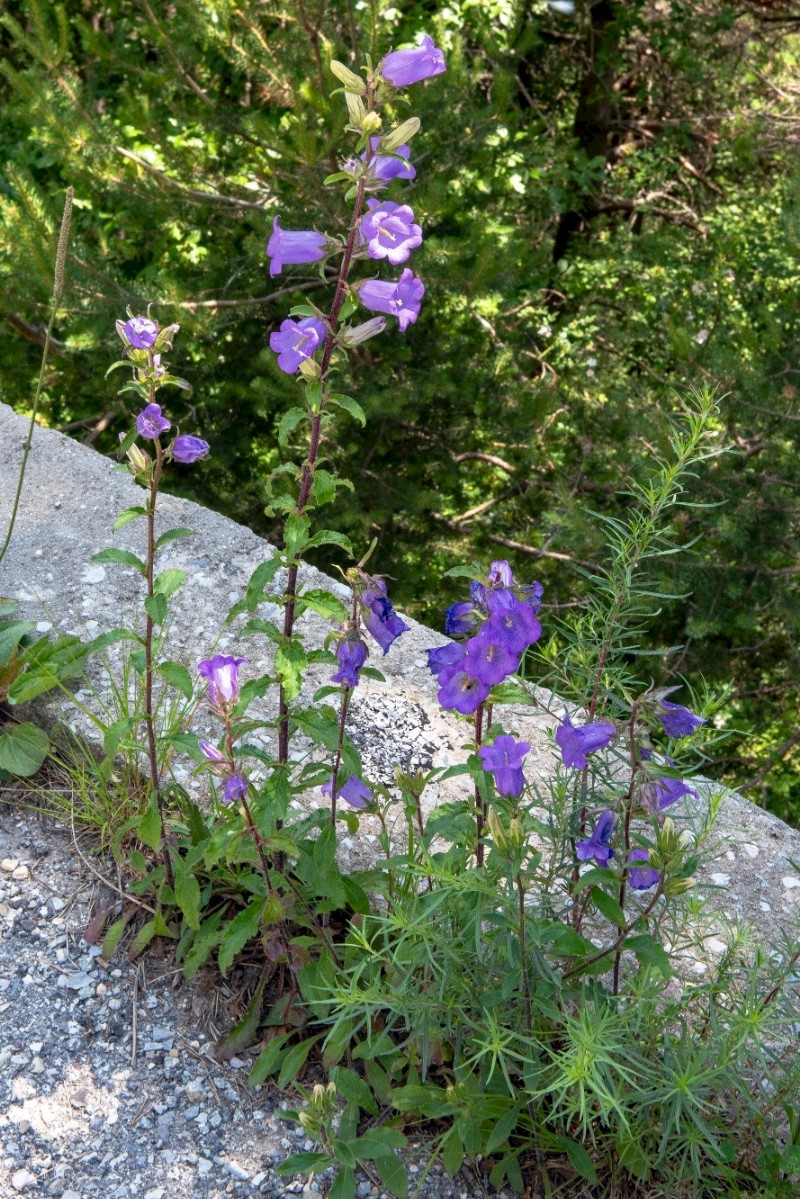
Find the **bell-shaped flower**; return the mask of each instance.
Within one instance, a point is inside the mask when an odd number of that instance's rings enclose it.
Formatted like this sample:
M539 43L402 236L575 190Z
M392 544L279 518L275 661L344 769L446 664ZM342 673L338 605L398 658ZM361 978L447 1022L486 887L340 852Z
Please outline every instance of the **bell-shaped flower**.
M170 422L162 416L161 408L158 404L152 403L146 406L136 419L136 428L140 435L146 439L154 440L171 428Z
M614 854L610 844L616 818L611 810L605 810L598 819L594 830L590 837L575 841L576 855L579 861L585 861L594 860L599 867L606 867Z
M362 611L362 617L365 628L378 643L386 654L396 638L410 629L396 613L388 596L385 582L380 579L371 579L359 597Z
M438 678L443 670L450 668L462 662L467 652L464 645L452 642L440 647L432 648L427 650L428 666L434 676Z
M325 340L326 332L324 324L317 318L309 317L296 321L288 318L281 323L280 330L270 335L270 347L278 356L278 367L286 373L295 374L305 360L309 359Z
M218 654L198 664L199 675L208 682L208 699L214 708L228 708L233 706L239 701L240 689L238 674L239 666L246 662L246 659L227 655Z
M181 435L174 440L170 448L172 456L175 460L183 464L192 464L199 460L208 457L210 450L209 444L201 438L191 435Z
M401 331L405 331L410 323L415 323L419 314L422 299L425 293L423 282L407 267L397 281L384 281L377 278L370 278L357 285L358 297L363 305L370 310L397 317Z
M308 264L321 260L327 252L327 237L314 231L292 231L280 229L279 219L277 215L273 221L273 231L267 246L266 253L270 260L270 277L279 275L284 265Z
M383 79L395 87L405 87L442 73L447 69L443 53L435 44L429 35L424 35L420 44L414 48L394 51L386 54L379 67L379 72Z
M662 710L658 714L665 732L671 739L679 739L691 735L697 728L706 723L706 719L698 716L685 706L673 703L663 698L658 701Z
M227 806L231 806L245 795L249 786L247 779L241 774L235 774L226 781L223 791L223 803Z
M643 848L635 848L630 851L627 861L629 865L628 876L628 883L631 888L637 890L646 890L657 884L660 879L660 872L649 864L649 851ZM648 864L643 866L630 866L634 862L644 862Z
M497 793L505 797L516 798L520 796L525 786L525 781L522 766L523 760L530 750L530 744L516 739L509 735L498 735L491 745L482 746L478 752L483 764L484 771L493 773Z
M439 684L438 701L443 708L456 711L464 715L473 714L481 703L487 699L491 689L489 684L484 683L463 669L462 665L455 665L441 670L438 677Z
M399 265L407 261L412 250L422 245L422 228L414 222L413 210L408 206L389 201L380 202L370 198L367 202L368 210L362 218L360 232L362 240L367 243L369 257L378 260L385 259L393 265Z
M505 643L502 629L490 620L483 625L478 634L467 642L465 647L467 652L463 662L463 669L484 683L493 686L516 672L519 664L519 654L511 651Z
M360 671L366 660L368 652L365 643L356 637L345 637L339 644L336 651L339 669L331 678L332 682L352 688L358 685Z
M699 793L682 780L665 776L653 779L646 783L641 790L641 798L644 806L655 812L662 811L671 806L687 795L692 795L699 799Z
M159 329L158 323L144 316L136 316L124 322L118 322L117 327L128 344L134 349L152 349L158 337Z
M372 792L357 776L351 775L337 791L337 795L346 801L351 806L357 809L364 809L372 798ZM321 787L322 793L330 797L333 790L334 778L332 774L329 781Z
M560 748L564 765L568 767L581 769L587 766L587 755L597 750L604 748L615 738L617 730L614 725L603 722L594 722L578 728L574 727L568 715L556 730L555 739Z
M377 149L381 139L379 135L370 138L373 154L369 164L369 170L375 181L388 182L396 178L410 180L416 176L416 170L410 162L410 146L402 145L391 155L381 155L374 153ZM366 149L361 156L361 162L366 161Z

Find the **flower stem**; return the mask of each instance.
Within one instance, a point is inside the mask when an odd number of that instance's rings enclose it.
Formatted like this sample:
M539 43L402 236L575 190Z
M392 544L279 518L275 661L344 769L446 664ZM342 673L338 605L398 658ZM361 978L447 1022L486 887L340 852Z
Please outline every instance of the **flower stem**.
M338 774L341 762L349 702L352 691L351 687L342 685L342 699L340 711L338 740L334 762L331 786L331 823L335 826L337 810Z
M482 839L486 813L484 801L477 780L475 786L476 849L476 866L481 869L484 864L484 847ZM481 746L483 733L484 704L480 703L477 708L475 714L475 750L476 756Z
M151 777L151 784L155 791L164 845L163 858L166 869L167 880L170 886L174 886L174 876L167 841L163 797L160 784L160 773L157 756L153 709L153 641L154 621L149 609L146 614L145 641L145 716ZM147 599L154 597L155 520L158 491L163 465L163 450L157 437L154 443L156 457L150 484L150 491L147 507L147 536L146 579Z

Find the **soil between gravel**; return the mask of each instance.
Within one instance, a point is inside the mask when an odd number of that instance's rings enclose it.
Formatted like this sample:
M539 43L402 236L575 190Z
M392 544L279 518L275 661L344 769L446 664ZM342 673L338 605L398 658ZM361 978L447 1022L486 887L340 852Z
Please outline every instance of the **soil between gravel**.
M216 1039L230 1024L225 1002L236 999L224 985L204 991L202 981L186 982L170 960L148 953L134 965L121 953L108 963L83 937L93 916L116 897L95 875L88 845L80 854L70 831L23 806L13 790L0 791L0 1199L17 1199L20 1195L86 1199L218 1199L222 1196L325 1196L327 1177L283 1179L274 1170L290 1153L313 1148L302 1129L276 1114L292 1101L270 1085L252 1090L246 1082L251 1062L235 1058L221 1066L211 1056ZM483 1199L488 1193L481 1180L464 1172L450 1180L436 1164L420 1186L419 1199ZM413 1194L428 1162L424 1144L411 1142L406 1158ZM359 1176L357 1199L391 1199L364 1174ZM509 1191L500 1191L496 1199L513 1199Z

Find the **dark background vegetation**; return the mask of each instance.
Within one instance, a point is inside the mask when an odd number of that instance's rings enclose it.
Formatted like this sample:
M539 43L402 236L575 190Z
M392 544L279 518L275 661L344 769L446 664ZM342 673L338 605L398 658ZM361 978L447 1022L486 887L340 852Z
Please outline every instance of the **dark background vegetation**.
M281 459L275 425L297 396L296 382L278 372L267 337L309 281L320 304L327 294L303 267L270 281L264 249L274 213L286 227L342 231L340 192L320 187L342 150L343 108L325 64L332 54L351 64L429 31L446 50L449 72L410 93L424 129L413 144L418 179L406 192L427 235L413 263L428 287L420 322L362 346L352 389L369 414L365 430L344 418L325 452L357 486L339 500L338 523L361 547L378 537L374 567L396 577L392 592L406 610L436 625L459 585L441 574L454 563L507 556L521 577L542 579L551 612L580 602L585 584L578 568L598 561L603 549L595 511L614 515L626 505L623 490L666 445L669 417L692 386L709 385L723 395L719 437L733 448L695 479L691 500L717 507L683 510L680 536L694 548L661 564L654 584L686 596L664 604L651 643L682 648L646 660L656 678L733 685L723 720L740 731L707 768L789 819L800 820L799 485L800 5L779 0L577 0L574 15L559 14L538 0L357 0L65 0L6 0L0 26L0 398L24 411L30 402L51 286L53 249L66 185L76 188L74 238L44 406L45 421L110 452L131 415L104 372L118 354L114 322L129 307L182 325L173 361L194 385L194 395L174 392L170 413L185 432L200 432L214 444L210 462L182 472L175 486L277 540L281 527L265 516L264 477Z

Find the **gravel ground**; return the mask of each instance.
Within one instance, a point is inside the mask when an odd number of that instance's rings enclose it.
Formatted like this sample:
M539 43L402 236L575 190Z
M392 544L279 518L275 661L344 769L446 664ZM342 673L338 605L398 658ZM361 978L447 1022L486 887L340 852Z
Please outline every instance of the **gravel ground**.
M285 1180L274 1169L291 1152L313 1147L301 1129L276 1115L282 1100L273 1086L252 1090L245 1084L250 1063L236 1059L221 1067L210 1055L217 1036L231 1022L225 1005L236 1002L229 990L196 980L188 985L168 959L149 953L134 966L122 953L107 963L91 940L91 920L117 897L92 874L98 863L82 859L69 830L44 821L29 809L0 801L0 1197L53 1196L68 1199L213 1199L223 1196L325 1196L326 1178ZM418 1199L482 1199L488 1193L474 1176L448 1179L436 1165L421 1186ZM426 1169L424 1145L414 1145L407 1158L412 1184ZM381 1199L386 1193L363 1174L358 1186L358 1199Z

